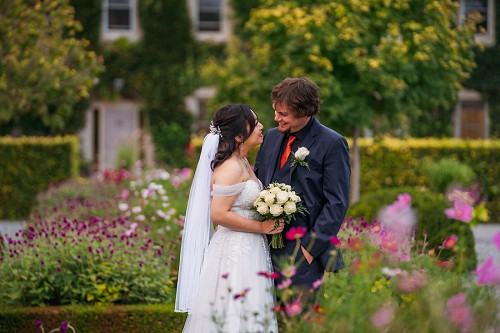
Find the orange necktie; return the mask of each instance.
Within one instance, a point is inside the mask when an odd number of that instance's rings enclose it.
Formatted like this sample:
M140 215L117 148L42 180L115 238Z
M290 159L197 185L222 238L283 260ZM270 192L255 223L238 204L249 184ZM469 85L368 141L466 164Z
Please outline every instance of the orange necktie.
M280 169L282 168L288 159L291 152L292 145L293 143L296 139L296 137L292 135L290 135L288 139L288 142L281 157L280 164Z

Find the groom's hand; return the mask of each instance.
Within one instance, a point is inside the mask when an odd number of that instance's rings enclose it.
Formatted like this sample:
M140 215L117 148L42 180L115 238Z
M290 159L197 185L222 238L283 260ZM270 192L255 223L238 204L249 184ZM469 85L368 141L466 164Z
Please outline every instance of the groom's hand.
M314 257L301 245L301 249L304 256L308 263L311 264L312 260L313 262Z

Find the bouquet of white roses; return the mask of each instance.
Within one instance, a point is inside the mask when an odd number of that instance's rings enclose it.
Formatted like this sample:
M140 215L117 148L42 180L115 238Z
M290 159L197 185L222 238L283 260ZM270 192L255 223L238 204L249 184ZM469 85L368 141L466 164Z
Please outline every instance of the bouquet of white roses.
M290 223L297 213L304 215L308 213L306 208L301 203L301 199L292 188L290 185L275 182L268 185L264 190L259 193L259 196L254 203L254 208L264 219L275 218L275 227L278 227L280 219L284 219L285 223ZM283 237L281 233L272 235L271 248L283 248Z

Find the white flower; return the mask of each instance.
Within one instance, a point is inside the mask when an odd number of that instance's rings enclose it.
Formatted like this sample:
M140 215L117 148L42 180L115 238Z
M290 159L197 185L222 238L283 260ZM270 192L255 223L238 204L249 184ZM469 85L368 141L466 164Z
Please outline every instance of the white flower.
M304 147L300 147L295 153L294 155L296 159L301 160L299 161L304 161L305 159L310 153L308 149Z
M287 215L290 214L295 213L297 209L296 206L295 202L291 201L289 201L285 203L284 207L284 211Z
M260 198L264 199L266 196L270 194L271 193L267 190L264 190L259 193L259 198Z
M269 207L266 203L262 202L261 202L257 204L257 208L256 209L259 214L264 215L268 213L269 213Z
M283 212L283 207L280 206L282 205L274 204L269 207L269 209L271 214L276 217L282 214Z
M136 214L140 213L142 211L142 207L138 206L136 206L132 208L132 212Z
M119 205L119 209L120 211L124 211L128 210L128 206L129 207L127 203L120 203Z
M282 190L278 187L274 187L270 189L269 192L275 194L276 194Z
M299 196L294 193L296 192L291 192L293 193L289 195L290 199L291 200L296 203L301 201L301 200Z
M289 193L287 192L282 191L277 193L276 194L276 202L279 204L283 204L287 201L289 197Z
M293 192L292 189L293 188L289 185L285 185L284 188L285 190L289 192Z
M265 203L269 205L273 204L275 200L275 194L269 193L271 194L267 194L264 199Z

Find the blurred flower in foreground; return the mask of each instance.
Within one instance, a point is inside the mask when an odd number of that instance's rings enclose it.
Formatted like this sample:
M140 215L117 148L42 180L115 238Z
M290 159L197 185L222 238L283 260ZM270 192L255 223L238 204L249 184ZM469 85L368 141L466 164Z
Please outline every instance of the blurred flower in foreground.
M301 303L299 299L295 300L288 305L286 307L286 313L290 316L294 316L301 313L302 311L302 307Z
M475 274L479 277L477 282L479 286L484 284L489 285L500 285L500 268L495 266L493 261L493 257L490 256L480 265L476 268Z
M464 201L460 200L455 200L453 203L454 207L452 208L446 209L444 212L449 218L459 220L465 222L470 222L472 219L473 207L468 203Z
M395 311L393 307L391 306L384 306L375 312L371 317L371 321L374 326L378 329L381 330L387 328L393 320L395 316Z
M450 323L462 333L470 332L473 326L474 322L472 310L471 306L466 302L466 298L464 293L459 293L448 300L447 304L446 315Z

